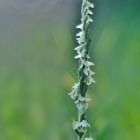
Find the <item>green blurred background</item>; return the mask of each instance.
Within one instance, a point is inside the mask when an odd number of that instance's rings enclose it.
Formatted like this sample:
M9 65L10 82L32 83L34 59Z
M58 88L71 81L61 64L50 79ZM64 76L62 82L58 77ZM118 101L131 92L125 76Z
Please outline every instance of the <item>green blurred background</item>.
M39 0L0 0L0 140L77 140L72 129L72 122L76 117L76 109L73 103L67 94L71 89L72 86L77 79L77 63L73 58L75 54L73 49L76 45L75 36L75 25L79 24L81 0ZM89 105L88 117L92 126L92 133L96 134L97 140L140 140L140 0L94 0L95 7L94 12L94 23L91 29L92 42L90 52L92 59L96 65L93 69L96 73L96 85L90 87L88 94L92 99Z

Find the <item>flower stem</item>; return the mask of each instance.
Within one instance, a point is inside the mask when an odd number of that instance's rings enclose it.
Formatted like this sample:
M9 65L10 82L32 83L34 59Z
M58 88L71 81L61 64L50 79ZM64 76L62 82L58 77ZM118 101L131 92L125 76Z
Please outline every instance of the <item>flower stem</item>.
M88 104L89 98L86 97L86 93L89 85L91 85L91 83L95 83L93 76L95 74L91 69L90 67L94 64L88 60L90 59L89 52L89 48L91 41L89 34L90 25L93 21L91 17L92 14L93 16L93 12L90 10L95 7L94 6L89 0L84 0L82 1L81 14L81 23L76 28L80 30L76 36L76 38L78 45L75 49L77 51L77 55L74 57L79 60L78 77L78 82L74 85L72 90L69 94L74 101L78 110L78 121L75 121L73 127L73 128L76 133L78 137L78 140L94 140L89 136L87 139L88 130L90 130L90 126L91 127L87 120L86 115L86 111L88 107Z

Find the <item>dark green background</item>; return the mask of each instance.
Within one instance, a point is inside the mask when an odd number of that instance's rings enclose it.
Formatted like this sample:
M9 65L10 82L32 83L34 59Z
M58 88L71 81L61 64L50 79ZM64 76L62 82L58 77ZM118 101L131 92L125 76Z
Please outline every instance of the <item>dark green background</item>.
M76 45L75 36L75 25L79 24L81 0L43 0L39 2L31 0L30 1L12 0L0 0L0 140L76 140L72 127L72 122L76 117L76 109L73 103L67 94L71 89L72 86L77 79L77 63L73 58L75 54L73 49ZM93 133L96 133L97 140L140 140L140 0L94 0L95 6L94 13L94 23L91 29L92 42L90 52L92 60L96 65L92 68L96 73L95 77L96 81L95 85L90 87L88 94L92 99L89 105L88 117L91 123Z

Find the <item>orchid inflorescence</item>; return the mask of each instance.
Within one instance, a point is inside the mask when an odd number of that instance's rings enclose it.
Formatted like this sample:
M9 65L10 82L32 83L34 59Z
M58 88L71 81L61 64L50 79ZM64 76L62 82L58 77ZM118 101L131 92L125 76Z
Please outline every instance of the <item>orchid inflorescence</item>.
M95 7L94 6L89 0L83 0L81 10L81 21L80 25L76 26L77 29L80 30L76 35L76 38L78 45L75 49L77 53L76 57L74 58L79 60L78 78L78 82L73 86L72 90L69 94L71 98L75 101L76 106L78 110L78 121L74 121L73 126L73 128L76 133L78 137L78 140L93 140L90 133L90 136L87 137L88 129L89 131L91 127L86 118L86 111L88 107L88 102L90 99L86 97L86 94L88 86L95 82L93 78L93 75L96 73L92 71L90 67L94 64L88 60L90 59L89 52L89 47L91 40L89 36L89 31L90 23L94 22L93 21L91 17L92 14L93 16L93 13L91 9Z

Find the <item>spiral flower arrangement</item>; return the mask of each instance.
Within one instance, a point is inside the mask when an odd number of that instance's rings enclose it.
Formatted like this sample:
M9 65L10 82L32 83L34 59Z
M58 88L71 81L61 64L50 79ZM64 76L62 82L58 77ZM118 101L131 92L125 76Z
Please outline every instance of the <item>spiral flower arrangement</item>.
M93 75L96 73L91 70L91 66L94 65L93 63L89 61L90 59L89 52L89 48L91 40L89 34L90 25L93 21L91 17L93 14L92 10L94 7L94 5L88 0L84 0L82 1L81 14L81 24L75 27L80 31L76 34L76 38L78 45L75 49L75 50L77 53L78 54L74 58L79 60L78 78L78 82L73 86L72 90L69 94L72 99L73 99L78 110L78 120L73 122L73 128L77 135L78 139L79 140L93 140L90 133L92 133L90 131L91 127L87 120L86 116L86 112L88 107L88 102L90 99L86 97L86 93L89 85L90 85L95 82L93 78Z

